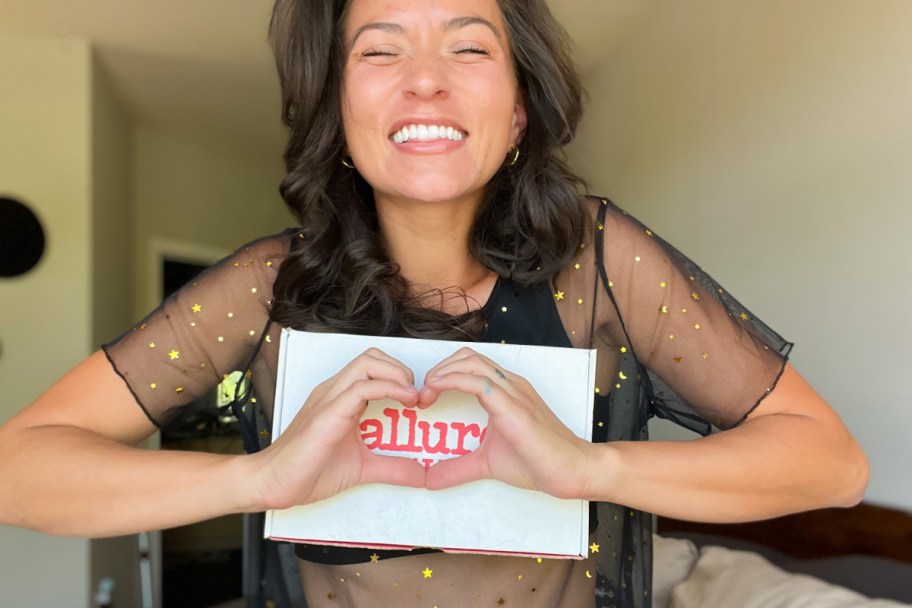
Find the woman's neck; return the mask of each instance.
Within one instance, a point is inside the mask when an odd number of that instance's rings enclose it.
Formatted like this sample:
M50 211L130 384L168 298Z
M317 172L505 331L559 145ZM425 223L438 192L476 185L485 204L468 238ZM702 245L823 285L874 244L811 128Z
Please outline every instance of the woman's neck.
M399 265L401 275L411 284L414 296L433 290L456 290L480 302L485 301L496 278L493 272L481 265L469 252L468 241L481 197L468 197L454 201L426 202L406 200L375 194L375 199L380 230L391 259Z

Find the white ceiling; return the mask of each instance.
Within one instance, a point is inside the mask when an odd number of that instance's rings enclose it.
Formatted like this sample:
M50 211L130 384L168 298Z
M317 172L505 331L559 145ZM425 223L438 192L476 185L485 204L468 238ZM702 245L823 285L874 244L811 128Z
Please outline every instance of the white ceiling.
M272 0L0 0L0 35L38 36L62 39L81 38L91 40L102 68L109 76L120 99L134 121L156 128L176 131L217 144L272 150L281 147L284 136L280 123L278 86L266 36ZM573 37L578 62L583 72L592 67L609 51L654 0L551 0L552 10Z

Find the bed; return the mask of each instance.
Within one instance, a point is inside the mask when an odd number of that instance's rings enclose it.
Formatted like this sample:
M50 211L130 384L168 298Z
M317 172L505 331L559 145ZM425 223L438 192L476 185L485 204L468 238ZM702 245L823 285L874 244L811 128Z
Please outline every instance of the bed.
M742 608L881 607L912 606L912 514L866 503L850 509L825 509L761 522L733 525L709 525L658 518L655 541L654 608L707 608L730 607Z

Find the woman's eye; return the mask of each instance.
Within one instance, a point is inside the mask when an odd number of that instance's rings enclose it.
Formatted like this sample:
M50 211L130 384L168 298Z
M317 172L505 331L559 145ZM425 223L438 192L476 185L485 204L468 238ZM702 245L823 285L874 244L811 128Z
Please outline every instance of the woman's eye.
M464 47L456 50L455 52L458 54L469 54L490 55L490 52L486 50L479 47L469 46L471 47Z
M371 49L361 53L361 57L373 57L394 56L394 53L389 51L383 50Z

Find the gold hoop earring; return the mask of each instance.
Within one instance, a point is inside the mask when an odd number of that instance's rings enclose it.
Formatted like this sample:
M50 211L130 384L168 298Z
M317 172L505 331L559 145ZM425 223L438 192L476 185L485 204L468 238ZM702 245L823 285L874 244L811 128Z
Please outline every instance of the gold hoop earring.
M510 167L515 166L519 160L520 154L520 150L518 145L514 143L510 147L510 152L512 156L505 164L505 166Z
M355 167L350 157L347 158L344 154L341 159L341 164L342 162L343 166L354 171Z

